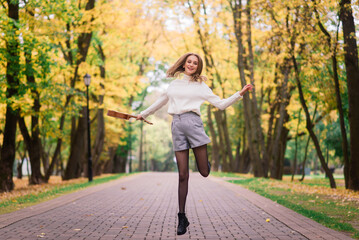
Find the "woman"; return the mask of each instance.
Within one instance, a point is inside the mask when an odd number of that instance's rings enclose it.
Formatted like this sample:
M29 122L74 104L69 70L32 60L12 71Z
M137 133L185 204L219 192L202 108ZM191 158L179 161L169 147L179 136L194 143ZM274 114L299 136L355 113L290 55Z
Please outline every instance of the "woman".
M237 92L230 97L222 100L217 96L213 94L212 90L204 83L207 77L201 76L203 62L200 56L194 53L187 53L178 59L176 63L167 70L167 77L177 78L171 82L166 92L152 105L137 116L137 120L142 120L162 107L169 101L168 113L173 116L172 126L171 126L173 145L177 162L179 177L178 198L179 204L178 223L177 234L181 235L185 233L189 224L187 217L185 215L185 206L188 189L189 170L188 166L189 158L189 149L193 150L199 172L203 177L207 177L210 172L210 165L208 161L207 150L207 144L211 142L204 130L202 121L200 117L200 107L203 102L207 101L216 107L222 110L226 108L242 97L244 93L252 89L252 85L246 85L242 90Z

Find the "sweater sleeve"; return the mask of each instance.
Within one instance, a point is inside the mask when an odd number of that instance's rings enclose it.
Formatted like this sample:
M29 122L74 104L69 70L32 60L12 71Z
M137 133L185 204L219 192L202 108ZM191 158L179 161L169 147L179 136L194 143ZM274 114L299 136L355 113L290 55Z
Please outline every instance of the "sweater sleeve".
M221 110L223 110L235 103L238 99L242 99L243 97L241 96L239 91L235 93L231 96L225 99L221 99L219 96L215 95L212 91L207 85L203 83L205 91L204 96L205 100L212 104L214 106Z
M141 114L143 118L145 118L150 115L154 113L162 107L167 103L169 99L166 92L165 92L149 107L145 110L140 113Z

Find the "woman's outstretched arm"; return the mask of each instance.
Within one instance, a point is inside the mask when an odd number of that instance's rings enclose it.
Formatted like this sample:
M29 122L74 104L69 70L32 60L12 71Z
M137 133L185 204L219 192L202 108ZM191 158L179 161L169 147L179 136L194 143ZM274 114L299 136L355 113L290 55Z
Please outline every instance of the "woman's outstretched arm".
M137 116L136 120L142 120L148 116L152 114L158 110L167 103L169 99L168 98L167 93L163 93L160 97L160 98L149 107L145 110L143 111L138 115Z
M206 85L205 86L206 89L205 94L205 100L206 100L210 103L216 107L221 110L223 110L230 106L231 105L239 99L241 99L246 92L253 89L253 86L250 84L248 84L244 86L242 90L237 92L231 96L225 99L222 99L218 96L214 94L210 88Z

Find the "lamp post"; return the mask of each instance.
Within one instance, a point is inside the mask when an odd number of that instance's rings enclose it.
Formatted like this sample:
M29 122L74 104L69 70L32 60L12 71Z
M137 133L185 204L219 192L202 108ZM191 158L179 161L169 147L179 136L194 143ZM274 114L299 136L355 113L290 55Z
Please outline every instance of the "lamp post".
M89 93L88 88L90 84L91 80L91 76L90 75L86 73L84 77L84 82L86 86L87 96L87 117L88 137L88 174L88 178L89 182L91 182L93 178L92 169L92 163L91 148L90 131L90 127L89 108Z
M146 130L144 130L143 133L143 139L144 137L143 142L143 153L144 151L143 155L144 155L143 157L145 162L144 171L147 171L147 165L146 150Z

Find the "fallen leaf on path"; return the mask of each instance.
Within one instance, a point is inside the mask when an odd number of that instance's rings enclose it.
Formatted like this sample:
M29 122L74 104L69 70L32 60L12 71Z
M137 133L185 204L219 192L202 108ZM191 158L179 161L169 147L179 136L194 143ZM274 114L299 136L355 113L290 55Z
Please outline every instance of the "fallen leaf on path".
M267 217L266 222L270 222L270 219L268 218Z

